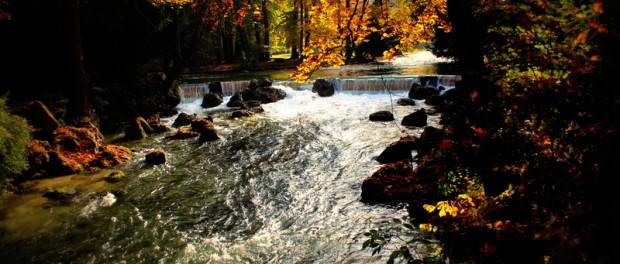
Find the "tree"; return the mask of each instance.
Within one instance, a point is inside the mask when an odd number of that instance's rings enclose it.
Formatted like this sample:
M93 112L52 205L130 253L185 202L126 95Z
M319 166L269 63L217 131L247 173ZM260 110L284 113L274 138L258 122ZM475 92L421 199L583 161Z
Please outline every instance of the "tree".
M304 60L290 76L297 81L304 82L315 70L324 65L340 66L351 58L354 48L361 43L367 41L365 37L374 32L378 32L384 39L395 38L399 39L399 44L384 53L385 58L390 59L395 55L420 43L429 42L433 36L435 27L450 32L450 26L446 21L446 0L420 0L412 2L406 1L385 1L371 6L367 0L344 0L319 0L313 5L308 13L310 21L303 23L303 29L312 36L303 51ZM373 21L379 26L372 26Z
M92 114L92 110L89 97L87 80L83 57L80 15L80 0L70 0L68 3L70 18L70 31L69 42L71 45L70 62L71 68L70 68L72 84L71 83L72 91L70 98L70 105L68 111L69 119L80 119L85 117L90 118Z

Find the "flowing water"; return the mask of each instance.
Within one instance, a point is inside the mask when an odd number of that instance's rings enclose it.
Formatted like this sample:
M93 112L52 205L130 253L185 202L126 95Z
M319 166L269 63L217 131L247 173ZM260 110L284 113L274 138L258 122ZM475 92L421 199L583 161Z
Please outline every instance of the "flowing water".
M201 116L211 115L222 140L201 144L194 139L166 141L163 134L132 142L115 142L134 149L134 159L120 169L126 173L127 179L118 183L107 183L102 179L107 170L85 175L73 175L39 181L33 192L8 199L0 209L0 263L385 263L386 256L371 256L370 251L361 251L364 231L388 225L391 220L407 214L404 206L371 205L360 202L361 183L381 166L374 159L385 147L405 134L418 135L422 130L399 127L399 119L415 110L426 106L419 100L416 107L391 104L406 94L407 87L391 87L391 93L376 90L352 91L342 88L346 80L340 80L341 90L331 97L320 98L305 87L294 88L278 86L288 94L285 99L275 103L263 105L265 112L245 119L230 119L225 105L208 110L200 108L200 100L188 95L179 107L180 111ZM69 201L53 201L41 196L41 189L73 185L82 193ZM144 164L144 153L151 148L161 148L169 155L166 165L153 166ZM368 122L369 114L380 110L394 111L397 122ZM438 125L439 116L429 116L430 125ZM175 118L168 118L163 121L171 125Z

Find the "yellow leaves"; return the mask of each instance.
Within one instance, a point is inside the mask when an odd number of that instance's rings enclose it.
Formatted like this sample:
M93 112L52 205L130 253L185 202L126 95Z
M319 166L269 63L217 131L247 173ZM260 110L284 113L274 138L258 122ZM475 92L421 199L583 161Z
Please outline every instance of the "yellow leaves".
M441 217L449 216L456 217L458 214L459 210L460 209L452 205L452 202L448 201L439 201L435 206L427 204L423 205L423 207L427 212L431 213L435 211L439 211L438 215Z
M154 6L158 6L166 5L171 7L176 6L182 6L193 2L193 0L149 0Z
M438 211L439 217L456 217L460 214L465 213L468 209L476 206L476 204L470 196L466 194L460 194L455 201L440 201L435 204L437 205L425 204L423 205L423 209L430 213L435 212L433 211Z
M421 224L420 223L419 228L422 232L437 232L438 228L437 226L434 226L430 224Z

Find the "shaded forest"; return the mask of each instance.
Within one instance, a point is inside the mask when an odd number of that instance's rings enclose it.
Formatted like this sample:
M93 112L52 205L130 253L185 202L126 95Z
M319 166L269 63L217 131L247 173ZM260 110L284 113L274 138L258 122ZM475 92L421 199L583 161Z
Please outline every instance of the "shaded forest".
M436 55L455 58L464 79L440 108L444 129L418 147L418 168L395 168L410 177L419 191L406 199L413 221L411 227L433 235L445 245L438 259L446 257L457 263L613 263L618 261L619 199L614 190L618 182L620 91L616 76L620 71L617 60L619 3L611 0L505 1L485 0L449 1L427 0L397 1L337 0L249 1L235 0L207 1L67 1L7 0L0 4L1 93L12 107L31 100L43 100L66 123L88 116L105 129L112 129L135 117L158 113L164 116L174 115L179 101L176 85L183 72L198 70L203 66L235 63L239 69L250 68L262 61L270 61L274 52L287 52L299 65L290 78L305 81L318 67L372 60L377 57L391 58L422 43L430 43ZM385 236L374 232L365 247L380 248L385 244ZM406 247L391 256L413 260ZM1 171L10 177L21 172L19 168ZM6 147L2 151L2 166L8 163ZM24 149L10 155L23 155Z

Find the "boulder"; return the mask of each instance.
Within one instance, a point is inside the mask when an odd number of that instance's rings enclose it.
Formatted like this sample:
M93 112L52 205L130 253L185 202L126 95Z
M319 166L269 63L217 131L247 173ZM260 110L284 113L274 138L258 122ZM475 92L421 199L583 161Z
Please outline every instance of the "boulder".
M75 127L67 126L56 129L53 133L53 138L51 142L53 145L63 150L86 152L90 151L95 152L99 151L100 146L103 145L103 137L97 128L93 126L79 127Z
M241 93L236 92L231 98L230 98L228 103L227 104L228 107L237 107L246 108L245 103L244 105L243 99Z
M216 130L213 128L211 129L205 129L200 132L199 142L202 142L200 143L215 141L220 139L220 137Z
M398 162L384 165L371 176L363 181L362 188L361 201L368 203L375 203L379 202L383 203L392 202L408 202L415 189L414 180L414 172L410 163L405 161L400 161Z
M155 150L148 151L146 154L146 163L154 165L157 165L165 163L167 161L166 154L162 149L153 149Z
M209 108L218 106L223 103L223 99L222 96L216 93L211 93L211 92L204 95L201 105L204 108Z
M398 100L397 101L397 105L406 106L415 106L416 104L414 100L410 98L402 98Z
M53 115L43 103L39 101L35 101L30 103L28 107L22 115L27 119L29 124L35 129L34 137L40 139L48 139L53 131L60 127L60 125Z
M433 94L435 95L431 95L429 98L425 100L425 104L430 105L436 106L441 104L444 103L443 97L437 94Z
M152 133L161 133L166 132L171 130L172 129L168 126L162 123L157 123L153 124L150 124L154 132Z
M31 171L40 171L48 168L50 161L50 157L47 150L51 148L51 146L48 141L36 140L36 139L31 141L31 145L29 146L27 155Z
M246 107L245 109L255 108L256 107L260 107L261 103L261 101L257 100L246 100L248 101L244 101Z
M271 87L273 83L273 79L262 77L262 78L251 80L248 85L248 89L253 90L258 88L267 87Z
M272 103L280 100L285 98L286 94L283 90L271 87L260 87L253 89L246 89L242 92L242 96L246 103L250 100L255 100L259 101L264 104L268 103Z
M248 117L254 115L254 112L249 110L236 110L238 111L234 111L231 115L231 118L239 118Z
M178 127L188 125L190 125L193 117L186 113L180 113L175 120L172 126L174 127Z
M376 160L381 163L385 164L397 162L403 160L413 161L412 151L416 149L417 145L417 138L410 136L406 136L401 138L397 141L391 144L378 156Z
M130 140L140 139L145 138L150 134L154 133L154 129L147 123L147 121L143 119L145 118L139 117L131 121L129 125L125 128L125 139Z
M259 79L251 80L248 86L245 90L241 92L241 96L246 103L251 100L256 100L262 103L272 103L280 100L285 98L286 94L282 89L272 88L273 80L268 78L261 78ZM252 107L251 105L247 107Z
M370 121L393 121L394 119L394 117L392 113L388 111L377 111L379 112L372 113L369 117Z
M250 107L252 108L246 109L254 113L260 113L264 112L264 108L263 110L262 106L258 105L259 106Z
M102 168L110 168L126 162L131 159L131 151L127 148L122 146L112 145L106 145L101 147L101 151L96 153L95 159L90 162L89 166L93 167Z
M424 86L428 86L437 87L439 83L438 77L436 76L422 76L418 79L420 80L420 84Z
M220 95L220 97L223 97L223 90L221 82L212 82L214 83L209 83L208 87L210 93L214 93Z
M419 84L415 83L414 83L411 88L408 94L409 98L421 100L422 99L427 99L432 95L439 94L439 90L438 90L433 86L423 86Z
M421 135L420 134L419 142L417 148L417 153L416 157L419 159L426 156L433 148L437 148L441 140L446 139L446 134L444 130L433 127L427 126L429 127L425 127Z
M149 116L146 120L149 125L151 125L161 123L160 114L156 113L150 115Z
M215 127L214 126L211 119L210 121L208 118L196 118L198 119L193 119L191 123L191 130L200 133L203 129Z
M77 159L73 159L64 156L61 152L52 150L48 152L49 158L49 162L48 173L55 175L66 175L78 173L84 169L84 165L80 163L83 161Z
M312 92L316 92L319 96L324 97L332 96L334 94L335 90L333 84L323 79L317 79L314 83L312 88Z
M401 125L405 126L409 126L422 127L427 125L427 114L425 110L426 109L421 109L404 117L401 122Z
M206 119L196 119L192 120L192 130L196 132L200 133L199 142L215 141L221 138L220 137L211 121L205 118Z
M181 139L185 139L199 136L199 132L191 131L186 128L179 128L176 132L167 136L166 135L166 139L172 139L170 140Z

